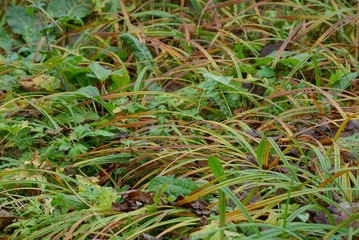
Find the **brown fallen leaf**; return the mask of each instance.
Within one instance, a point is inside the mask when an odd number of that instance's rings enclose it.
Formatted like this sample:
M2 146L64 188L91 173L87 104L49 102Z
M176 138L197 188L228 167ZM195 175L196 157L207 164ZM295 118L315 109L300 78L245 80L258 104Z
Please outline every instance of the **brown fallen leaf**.
M149 204L153 203L153 193L146 193L142 192L139 190L132 190L124 192L119 194L122 196L123 203L112 203L112 210L122 212L127 212L136 210L143 207L147 204Z
M262 49L260 53L260 57L264 57L270 54L275 51L278 51L281 47L284 42L282 41L281 41L277 43L270 43L265 45ZM285 48L285 50L288 50L289 48L288 44Z
M157 238L148 234L144 233L140 236L140 239L143 240L159 240L159 238Z
M6 228L8 226L17 221L26 218L16 216L9 213L8 211L1 209L0 212L0 230L2 230Z
M359 214L359 202L352 203L346 202L341 202L343 203L339 203L339 206L335 206L333 205L328 207L328 209L331 213L333 218L334 218L336 224L338 224L347 219L352 215L355 214ZM324 212L314 211L310 211L310 213L314 215L313 220L317 223L326 224L330 224L329 220L327 216ZM357 220L352 222L348 224L349 227L353 227L355 229L359 229L359 221Z

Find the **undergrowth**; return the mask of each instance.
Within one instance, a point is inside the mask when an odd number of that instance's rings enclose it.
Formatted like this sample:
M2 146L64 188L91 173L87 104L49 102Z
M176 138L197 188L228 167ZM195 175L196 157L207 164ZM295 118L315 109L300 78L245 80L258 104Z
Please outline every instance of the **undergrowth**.
M5 0L0 7L0 154L0 238L6 239L289 239L357 239L359 235L359 173L358 56L359 50L358 1L196 1L179 1L47 0L31 1Z

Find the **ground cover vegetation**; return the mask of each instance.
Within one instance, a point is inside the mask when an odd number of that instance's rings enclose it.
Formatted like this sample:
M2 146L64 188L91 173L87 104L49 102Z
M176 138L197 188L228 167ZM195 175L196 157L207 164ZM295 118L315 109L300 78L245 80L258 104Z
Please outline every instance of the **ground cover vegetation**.
M359 140L359 101L358 60L359 50L358 1L280 0L209 1L193 0L164 1L70 0L2 0L0 11L0 239L281 239L359 239Z

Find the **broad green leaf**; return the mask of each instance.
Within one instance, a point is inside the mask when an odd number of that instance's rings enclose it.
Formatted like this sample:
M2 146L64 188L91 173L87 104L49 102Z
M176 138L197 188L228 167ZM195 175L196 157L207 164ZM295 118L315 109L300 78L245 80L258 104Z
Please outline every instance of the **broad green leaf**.
M111 74L112 71L104 68L97 62L92 62L89 66L91 70L95 75L101 82L105 81Z
M61 193L57 193L55 197L53 199L51 203L52 206L60 208L61 212L63 213L67 213L69 208L73 208L77 210L80 210L88 208L88 206L84 203L77 197L73 195L69 195Z
M6 32L4 28L0 28L0 48L1 48L7 52L11 50L12 44L12 42L11 35Z
M330 82L329 85L334 88L345 89L349 86L351 80L356 79L359 73L358 72L354 72L350 73L349 71L351 70L343 69L337 69L335 73L331 74L330 78L329 79Z
M92 13L92 11L93 5L91 0L50 0L50 1L47 7L47 11L52 17L59 18L65 17L67 16L73 18L82 18Z
M11 5L6 8L6 15L7 21L13 32L22 35L24 39L27 43L32 43L37 42L40 40L41 36L40 29L41 23L40 19L34 17L27 14L26 7L13 5Z
M260 57L262 58L257 58L255 61L254 67L261 66L265 65L272 62L274 58L275 57Z
M109 132L110 131L100 130L96 130L94 131L93 132L94 136L98 136L109 137L113 137L117 135L117 134Z
M261 69L257 71L257 75L262 78L273 78L277 75L276 74L273 68L268 67L264 66L261 66Z
M307 53L302 53L300 54L299 54L292 56L291 57L280 60L279 63L281 63L285 65L294 66L296 66L306 59L311 55Z
M212 156L208 157L208 164L211 171L218 180L224 180L225 173L221 163L220 160Z
M113 202L115 202L119 197L118 193L111 188L109 187L103 187L96 184L95 184L91 186L85 186L85 188L81 188L82 191L79 192L79 195L83 198L89 203L93 206L103 210L110 210Z
M99 91L96 87L90 86L86 86L81 88L76 91L78 93L80 93L86 96L86 97L90 97L91 99L91 97L100 96L100 92Z
M110 86L110 90L114 90L121 87L126 85L129 84L130 80L129 74L125 68L121 68L123 69L119 69L113 72L112 71L111 77L112 83Z
M228 86L233 78L233 76L229 76L217 75L206 70L207 69L202 68L200 69L199 69L201 73L205 80L208 80L222 83Z

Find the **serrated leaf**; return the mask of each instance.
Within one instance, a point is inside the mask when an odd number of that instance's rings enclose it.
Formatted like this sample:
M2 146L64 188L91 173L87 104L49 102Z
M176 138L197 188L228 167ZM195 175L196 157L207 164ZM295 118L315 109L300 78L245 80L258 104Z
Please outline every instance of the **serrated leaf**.
M88 148L86 147L82 144L77 144L71 148L68 154L69 157L74 157L87 152Z
M166 189L165 192L176 197L180 195L185 196L189 195L192 192L198 188L198 185L194 183L191 179L185 178L174 178L174 174L169 176L160 176L155 178L150 181L148 188L150 191L154 191L159 188L163 187L163 185L166 185Z
M68 17L73 18L82 18L92 13L93 4L91 0L50 0L50 1L47 7L47 11L52 17L56 18L60 18L68 16Z
M147 66L153 66L157 65L153 62L153 58L150 52L146 46L145 44L144 44L136 38L132 36L132 35L128 33L123 33L125 34L120 35L120 38L125 41L125 42L131 49L134 53L136 57L137 60L144 63Z
M84 125L81 125L76 127L72 133L71 132L70 137L74 140L78 140L85 137L93 134L93 133L88 124Z
M254 67L265 65L272 62L274 58L275 57L260 57L262 58L257 58L255 61Z

